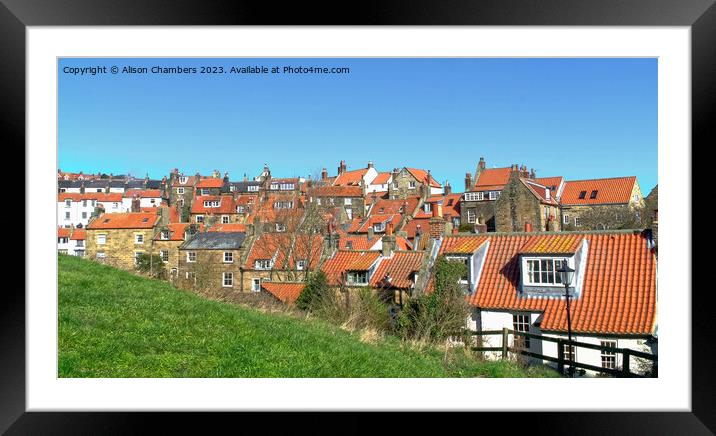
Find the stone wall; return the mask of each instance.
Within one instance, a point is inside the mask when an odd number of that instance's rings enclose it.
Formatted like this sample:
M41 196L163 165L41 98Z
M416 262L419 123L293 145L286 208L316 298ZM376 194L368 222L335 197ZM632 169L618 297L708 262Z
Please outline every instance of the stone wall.
M165 250L168 251L169 260L165 264L166 269L167 273L171 277L170 273L171 273L172 268L179 268L179 251L178 247L185 241L159 240L154 240L152 247L152 253L159 256L161 251Z
M463 196L461 200L460 220L461 224L476 224L478 223L487 225L487 231L492 232L496 231L495 216L495 206L496 200L470 201L465 201ZM474 223L468 223L468 211L474 211L476 219Z
M126 270L135 270L135 253L139 252L150 253L152 249L152 238L154 237L155 229L88 229L87 234L86 243L87 247L86 252L88 259L99 261ZM101 245L97 245L97 237L101 234L106 234L106 243ZM135 243L135 235L142 234L144 241L140 244ZM105 259L97 259L97 253L105 253Z
M515 171L503 190L501 196L495 201L495 223L497 232L518 232L525 231L525 224L529 223L534 231L558 231L562 228L558 225L559 215L559 209L555 206L542 204L540 200L521 182ZM549 215L554 216L553 229L549 229L548 220Z
M201 291L212 290L227 290L238 291L241 286L240 272L239 268L243 263L244 250L195 250L179 249L179 260L178 283L181 288L194 288ZM223 273L233 273L233 286L223 286ZM227 263L223 262L224 252L233 252L233 263ZM190 251L196 253L196 262L187 262L187 255ZM187 277L187 273L194 273L194 279Z

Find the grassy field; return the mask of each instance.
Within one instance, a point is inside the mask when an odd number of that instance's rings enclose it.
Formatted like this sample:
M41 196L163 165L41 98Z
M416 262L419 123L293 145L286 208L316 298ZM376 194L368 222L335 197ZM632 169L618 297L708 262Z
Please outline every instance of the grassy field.
M144 278L107 266L70 256L59 255L59 377L552 377L558 374L544 367L526 369L510 362L482 362L465 356L456 358L446 365L440 350L416 350L394 338L381 339L376 343L362 343L358 334L348 332L319 320L303 320L283 314L267 314L245 307L207 300L175 288L164 282Z

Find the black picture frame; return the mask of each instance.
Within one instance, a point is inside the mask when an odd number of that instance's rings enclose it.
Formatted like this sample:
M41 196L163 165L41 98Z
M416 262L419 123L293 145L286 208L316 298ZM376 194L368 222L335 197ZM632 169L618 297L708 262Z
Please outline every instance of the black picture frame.
M690 26L692 34L692 150L708 147L712 121L709 109L713 107L716 91L716 9L713 0L588 0L509 0L430 2L336 2L329 5L310 5L305 3L237 2L176 0L170 1L131 0L120 3L110 0L61 1L43 0L0 0L0 82L2 101L1 133L5 150L25 150L25 50L27 26L180 25L476 25L639 26ZM3 296L0 337L0 430L9 434L84 433L98 434L146 431L147 420L187 431L199 420L202 431L220 429L229 421L231 428L239 428L234 414L202 414L99 412L25 412L25 298L20 286L6 288ZM578 434L711 434L716 428L716 386L714 382L713 343L715 329L707 300L710 292L692 292L692 351L692 384L692 412L613 412L541 413L538 428L523 427L524 431ZM521 412L511 416L493 412L474 418L440 418L440 423L457 422L467 426L488 422L535 422L534 413ZM335 413L330 417L350 431L375 428L360 416ZM436 418L426 414L404 418L390 414L401 432L419 427ZM270 420L271 432L294 431L305 418ZM264 414L246 414L239 418L243 427L253 420L267 422ZM19 176L22 167L5 168ZM28 178L32 168L26 168Z

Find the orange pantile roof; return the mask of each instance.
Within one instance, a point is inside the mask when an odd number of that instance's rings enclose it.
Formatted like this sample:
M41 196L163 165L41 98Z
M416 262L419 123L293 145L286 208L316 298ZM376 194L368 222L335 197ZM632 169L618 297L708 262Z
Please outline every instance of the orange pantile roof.
M154 227L160 219L159 215L155 213L137 212L139 213L106 213L101 215L88 224L87 229L145 229Z
M157 189L149 189L145 190L141 189L130 189L124 192L124 198L131 198L135 196L141 198L160 198L162 195L161 191Z
M388 273L391 276L390 287L406 289L412 287L413 283L413 273L419 271L422 263L425 252L421 251L412 251L410 252L394 252L390 258L383 258L380 262L370 281L370 285L375 287L384 286L381 282Z
M367 270L380 256L380 252L376 251L344 251L340 250L335 253L333 257L325 261L322 270L326 273L329 284L334 285L339 284L343 273L347 271L360 271Z
M389 172L380 172L376 177L371 183L371 185L377 185L388 184L392 176L393 175Z
M86 230L84 229L75 228L72 233L72 234L70 238L72 240L85 240L86 238Z
M300 295L306 285L302 283L267 282L261 282L261 288L268 292L281 301L285 303L293 304Z
M520 180L541 203L546 204L557 206L558 204L552 195L551 191L546 187L528 179L524 179L520 178ZM549 191L549 199L547 196Z
M541 185L549 188L553 190L553 194L556 195L557 191L563 180L563 176L558 176L554 177L546 177L531 179Z
M89 192L84 194L76 193L60 193L58 196L58 202L63 202L67 199L71 199L72 201L91 200L96 200L100 202L122 202L122 193L107 193Z
M323 186L319 187L313 188L308 191L308 195L314 197L362 197L363 195L361 187L355 186Z
M308 261L308 269L315 269L319 265L323 251L323 245L324 241L322 235L313 235L297 234L294 238L293 246L290 254L289 263L289 268L294 268L297 261L302 260Z
M399 250L405 251L412 250L413 248L413 244L405 238L400 236L396 236L396 249Z
M431 203L431 207L436 207L434 206L437 202L442 200L442 206L443 216L460 217L460 201L463 194L461 193L454 193L452 194L444 195L440 195L429 197L426 201L427 203Z
M140 212L142 212L158 214L160 213L160 208L155 205L156 206L152 206L140 207Z
M426 171L421 169L411 168L404 168L414 176L419 182L424 183L429 179L429 186L439 188L443 186L436 181L434 177Z
M409 221L405 224L401 230L406 232L408 239L414 240L417 234L418 226L420 226L420 229L424 238L429 236L429 226L430 218L416 218Z
M478 178L475 183L473 190L475 191L502 190L509 180L511 174L511 170L510 166L505 168L487 168L482 170Z
M71 231L71 229L69 228L58 227L57 237L59 238L62 237L70 237Z
M566 181L564 187L560 200L563 205L584 205L607 204L625 204L630 202L632 191L637 180L635 176L626 177L599 179L572 181ZM590 199L593 190L597 191L596 198ZM579 195L584 192L584 198L580 200Z
M375 236L369 239L366 235L350 235L340 234L339 243L339 249L344 250L369 250L373 248L378 242L380 240L380 236ZM351 244L350 248L347 247L349 241Z
M536 235L529 239L519 250L519 254L574 254L581 245L585 238L582 234L563 233L565 234Z
M572 330L579 333L596 334L624 334L645 335L652 334L655 325L656 301L656 258L647 245L647 239L642 233L584 233L583 237L589 242L586 262L584 283L579 298L571 301ZM486 309L532 311L544 313L540 328L545 331L567 331L565 301L561 298L537 298L520 296L516 287L521 280L519 253L532 238L549 237L550 235L513 234L488 236L490 244L476 291L469 299L471 305Z
M233 196L229 195L208 195L206 196L196 196L192 203L191 210L192 214L236 214L236 208ZM204 207L204 201L221 201L218 207Z
M439 250L439 255L448 254L470 254L474 252L488 239L488 236L484 235L456 236L448 236L444 237Z
M245 232L246 228L245 224L239 223L230 223L228 224L217 224L212 226L207 230L210 232Z
M170 207L169 210L169 222L172 223L179 223L181 220L181 210L176 207Z
M221 178L201 178L198 183L197 181L196 188L220 188L224 185L224 180Z
M157 233L153 239L158 241L160 240L181 241L185 241L185 232L190 223L170 223L165 226L162 226L162 228L168 228L170 232L169 239L161 239L161 231Z
M252 243L244 267L253 270L256 260L266 260L270 259L274 261L273 266L274 269L284 269L286 258L290 253L291 247L291 240L289 235L285 233L264 233Z
M386 199L380 198L374 203L370 211L371 214L396 214L394 213L412 214L420 201L419 197L414 196L403 199Z
M367 168L344 172L336 177L333 183L334 186L357 186L369 169Z
M379 223L385 223L386 230L389 223L391 223L394 227L400 222L401 218L400 214L377 214L367 217L357 230L355 230L355 233L367 233L368 229Z

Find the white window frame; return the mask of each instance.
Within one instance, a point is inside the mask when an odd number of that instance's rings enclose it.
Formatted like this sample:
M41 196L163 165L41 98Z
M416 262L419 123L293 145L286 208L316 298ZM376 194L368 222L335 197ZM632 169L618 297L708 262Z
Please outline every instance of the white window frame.
M253 278L252 281L252 286L251 288L252 292L260 292L261 290L261 278Z
M577 215L574 219L574 223L575 227L580 227L582 226L581 222L581 218L578 216Z
M279 190L280 184L276 183L272 183L271 185L270 183L270 190Z
M247 187L247 191L252 192L258 192L259 190L259 186L257 185L248 185Z
M564 286L561 281L561 277L557 270L562 265L557 265L557 261L561 264L565 257L556 258L552 257L524 257L522 263L524 270L523 279L523 283L530 286L557 286L562 287ZM539 279L535 282L534 278L535 270ZM547 274L547 280L543 282L544 274ZM531 267L535 265L539 266L536 270ZM568 258L568 265L571 263Z
M203 223L204 221L204 215L197 215L196 218L196 223Z
M187 252L187 257L186 259L187 263L195 263L196 261L196 252Z
M256 259L254 263L254 269L259 270L269 270L273 267L272 266L273 263L271 259Z
M177 194L180 194L181 195L185 193L185 189L183 187L179 187L178 189L177 187Z
M183 176L179 178L179 182L182 184L186 184L188 180L188 178L187 176Z
M297 260L296 265L297 270L304 270L306 269L307 261L305 260Z
M223 253L223 263L234 263L233 252L229 251Z
M107 234L97 234L97 238L96 243L98 245L105 245L106 243L107 238Z
M161 230L160 233L160 239L163 240L168 240L170 237L170 231L168 230Z
M135 244L144 244L144 234L140 233L138 233L134 235L135 237Z
M476 211L474 210L468 209L467 212L467 222L470 223L475 223L476 221Z
M415 189L416 187L416 182L414 181L410 181L409 184L409 189Z
M160 250L160 257L164 263L168 263L169 259L169 251L167 250Z
M275 227L276 232L285 232L286 230L286 225L281 223L277 223L276 222Z
M512 313L513 323L513 330L521 332L530 333L531 315L528 313ZM521 336L515 336L513 341L518 343L514 345L517 346L521 341L525 349L529 350L531 346L531 342L529 337Z
M500 191L490 191L489 190L488 195L489 200L496 200L498 199L500 195Z
M368 271L349 271L346 275L346 281L348 285L367 285L369 281L369 275Z
M384 232L385 230L386 225L385 222L374 223L373 228L374 232Z
M344 205L349 206L353 205L352 204L352 199L350 198L344 198Z
M466 192L464 195L464 200L467 201L480 201L484 200L484 192Z
M104 252L97 252L96 255L96 259L106 259L106 253Z
M222 275L222 287L233 287L233 272L223 272Z
M194 271L187 271L185 276L187 280L193 279L196 280L196 275Z
M230 223L230 217L227 215L222 215L221 218L221 222L222 224L226 224Z
M135 266L139 264L139 257L145 252L139 251L135 251L134 254L134 264Z
M65 206L66 208L70 208L72 205L72 200L70 199L66 199L65 202Z
M604 350L600 350L601 367L606 368L617 369L618 364L617 359L617 352L613 352ZM600 343L601 346L607 346L617 348L618 344L617 339L613 340L601 340ZM609 362L611 361L611 367Z
M241 214L244 213L244 206L237 206L236 211Z
M201 194L204 195L209 195L210 193L210 189L208 188L202 188L201 190Z
M563 214L563 224L568 225L570 222L570 218L569 214Z

